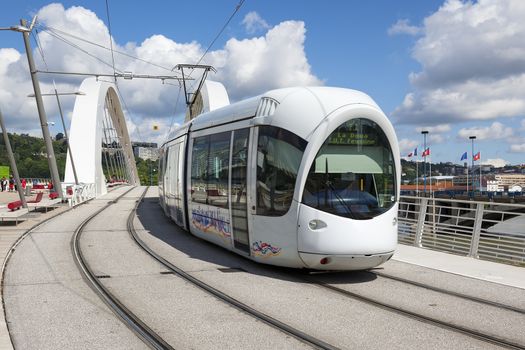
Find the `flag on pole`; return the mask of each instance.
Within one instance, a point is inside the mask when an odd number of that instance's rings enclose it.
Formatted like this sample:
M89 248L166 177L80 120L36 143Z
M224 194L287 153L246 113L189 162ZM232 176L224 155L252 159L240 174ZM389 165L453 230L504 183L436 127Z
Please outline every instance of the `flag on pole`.
M417 156L417 146L414 150L413 155L416 156Z
M425 157L430 155L430 148L428 148L422 153L422 157Z
M411 152L406 156L409 158L413 156L413 152Z
M467 157L467 152L464 152L462 156L461 157L460 161L465 160L469 157Z
M479 152L473 156L473 161L476 161L480 159L480 152Z

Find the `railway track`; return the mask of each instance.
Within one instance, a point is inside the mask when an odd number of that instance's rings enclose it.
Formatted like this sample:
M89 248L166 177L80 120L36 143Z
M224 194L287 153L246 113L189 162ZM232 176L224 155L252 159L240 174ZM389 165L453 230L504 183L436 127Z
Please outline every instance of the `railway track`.
M188 273L155 252L138 236L133 223L137 209L147 192L147 187L130 213L127 220L127 229L133 240L146 252L173 274L196 286L229 305L311 346L320 349L337 349L337 347L323 341L257 310ZM296 279L330 290L330 291L409 318L455 332L495 345L512 349L525 349L525 345L480 331L427 316L382 302L378 300L325 283L310 276L303 278L294 274ZM138 337L151 347L157 349L172 349L172 347L140 320L117 299L108 292L93 273L85 271L86 279L93 283L92 287L123 321L130 325L131 329L135 331ZM388 278L434 291L495 307L518 313L524 315L524 310L514 307L434 287L397 277L375 272L369 272L383 278ZM72 242L73 249L79 246L78 242L83 228L101 212L127 194L126 192L84 221L78 229ZM81 256L81 252L74 255Z
M513 341L492 335L473 329L441 320L395 306L370 297L343 289L310 277L297 277L301 281L319 286L341 295L369 304L394 313L449 330L460 333L485 342L510 349L516 349L525 350L525 344L520 344ZM506 305L485 300L467 295L425 285L415 282L396 277L391 279L396 280L420 287L469 300L475 302L497 307L511 311L523 314L521 309Z
M174 349L165 340L139 318L100 282L98 277L92 270L84 257L80 248L80 241L83 231L90 221L110 206L116 203L130 191L127 191L114 200L108 202L105 206L94 213L80 224L76 230L71 241L71 245L75 261L86 281L95 292L110 308L145 344L154 349ZM263 313L218 290L210 285L192 276L173 264L166 260L151 249L138 237L133 224L133 220L136 214L136 210L146 193L147 187L128 216L127 225L128 231L135 242L158 262L171 272L233 307L240 310L249 315L294 338L317 349L334 350L338 348L321 340L311 336Z
M472 296L466 294L453 291L433 286L399 277L372 270L368 272L378 277L389 279L422 288L440 293L449 295L470 301L485 305L492 306L502 309L504 309L515 312L519 314L525 315L525 309L481 298Z
M74 259L79 269L82 273L86 281L93 290L128 327L142 340L150 347L154 349L173 349L166 341L144 323L103 285L90 267L83 254L80 248L80 240L84 229L90 221L110 206L116 203L127 194L135 188L132 188L122 194L114 200L109 201L106 205L88 217L79 225L75 231L71 241L71 245Z
M133 222L139 202L141 202L147 191L146 189L137 204L128 217L127 228L132 237L142 249L150 255L167 269L180 277L210 294L222 301L267 324L274 328L279 330L315 348L320 349L334 350L338 348L297 329L261 312L238 300L220 291L212 286L184 271L161 256L151 249L138 235L134 227Z

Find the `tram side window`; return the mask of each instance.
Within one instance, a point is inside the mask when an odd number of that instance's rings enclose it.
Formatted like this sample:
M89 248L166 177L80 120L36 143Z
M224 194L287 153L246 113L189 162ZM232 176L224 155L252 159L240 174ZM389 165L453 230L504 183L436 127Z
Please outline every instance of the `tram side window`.
M207 164L209 141L209 136L205 136L203 137L195 138L193 143L192 152L191 175L191 202L202 203L206 204L207 198L207 170L208 172Z
M221 207L228 208L228 198L229 194L228 189L229 185L228 181L229 175L229 160L230 146L231 132L225 132L223 133L210 135L210 143L208 159L208 181L207 198L208 204Z
M169 190L170 194L176 198L178 197L178 190L177 186L178 176L178 162L179 144L177 144L169 147L170 153L169 161L170 173L170 177Z
M191 191L191 199L193 202L207 204L227 208L228 206L228 199L229 155L231 132L216 134L195 138L192 150Z
M282 216L289 210L292 200L298 171L307 142L293 133L283 129L271 126L261 126L259 130L257 158L257 207L256 214L268 216Z

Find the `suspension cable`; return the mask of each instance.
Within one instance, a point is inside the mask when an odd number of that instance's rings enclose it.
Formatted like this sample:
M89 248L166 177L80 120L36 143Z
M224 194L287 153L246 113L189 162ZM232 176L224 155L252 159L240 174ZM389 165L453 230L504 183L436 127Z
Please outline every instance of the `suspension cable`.
M116 73L115 66L115 60L113 51L113 47L111 29L110 16L109 11L109 7L108 0L105 1L106 6L106 10L108 25L108 32L110 45L110 49L112 61L113 70L114 74ZM114 79L116 84L117 81L116 76Z

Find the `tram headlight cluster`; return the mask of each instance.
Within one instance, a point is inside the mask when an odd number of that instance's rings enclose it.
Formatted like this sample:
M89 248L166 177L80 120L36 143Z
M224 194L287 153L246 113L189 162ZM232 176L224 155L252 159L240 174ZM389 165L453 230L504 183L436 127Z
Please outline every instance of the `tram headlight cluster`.
M312 230L318 230L327 227L327 224L321 220L316 219L309 221L309 228Z

